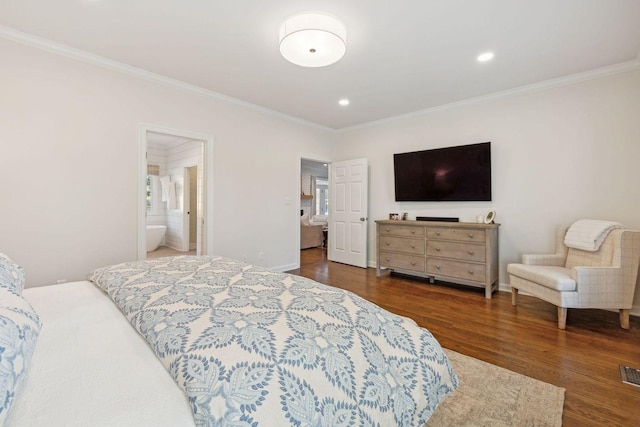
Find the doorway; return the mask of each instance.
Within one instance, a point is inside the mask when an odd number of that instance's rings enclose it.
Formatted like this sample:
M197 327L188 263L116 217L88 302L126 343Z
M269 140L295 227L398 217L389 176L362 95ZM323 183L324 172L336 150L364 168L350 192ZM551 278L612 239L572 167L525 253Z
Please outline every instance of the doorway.
M141 125L139 138L140 160L139 170L141 203L138 218L138 260L160 256L183 254L203 255L211 252L213 247L211 233L206 230L212 230L213 178L213 138L209 136L151 125Z
M326 258L326 253L330 239L329 220L329 163L324 161L301 158L300 179L300 251L318 248L322 249Z

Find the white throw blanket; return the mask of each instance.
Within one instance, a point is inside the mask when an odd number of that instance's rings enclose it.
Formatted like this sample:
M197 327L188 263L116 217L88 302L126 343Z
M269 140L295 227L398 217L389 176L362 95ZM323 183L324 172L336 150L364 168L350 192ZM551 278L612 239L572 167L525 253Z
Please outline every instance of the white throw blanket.
M611 230L619 228L623 228L623 225L617 222L597 220L584 219L577 221L571 225L566 234L564 240L564 244L569 247L593 252L598 250L601 245L608 235Z
M176 187L175 182L171 182L170 176L166 176L161 178L160 177L160 181L162 186L162 201L167 203L167 209L177 209L176 196Z

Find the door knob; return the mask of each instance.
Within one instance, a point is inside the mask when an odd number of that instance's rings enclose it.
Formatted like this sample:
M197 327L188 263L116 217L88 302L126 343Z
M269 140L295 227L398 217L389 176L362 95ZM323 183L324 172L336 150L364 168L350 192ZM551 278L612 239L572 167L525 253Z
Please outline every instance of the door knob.
M366 217L362 217L361 216L360 221L365 221L368 219Z

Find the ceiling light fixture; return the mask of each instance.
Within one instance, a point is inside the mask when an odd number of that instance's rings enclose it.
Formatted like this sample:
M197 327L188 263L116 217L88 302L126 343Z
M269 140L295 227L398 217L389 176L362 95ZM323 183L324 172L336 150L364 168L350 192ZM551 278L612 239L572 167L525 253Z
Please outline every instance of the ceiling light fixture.
M478 56L477 59L480 62L485 62L490 60L494 58L494 53L490 52L486 52Z
M305 67L322 67L335 63L343 57L346 51L346 29L341 22L329 15L322 13L306 12L291 16L280 27L279 39L280 43L280 51L284 58L293 63Z
M340 104L338 105L345 106L349 105L350 101L347 99L340 99L338 103Z

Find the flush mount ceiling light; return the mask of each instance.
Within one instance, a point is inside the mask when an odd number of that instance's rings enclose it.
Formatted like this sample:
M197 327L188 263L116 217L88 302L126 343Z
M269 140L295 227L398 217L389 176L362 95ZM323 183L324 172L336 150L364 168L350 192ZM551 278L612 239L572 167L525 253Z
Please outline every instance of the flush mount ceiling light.
M344 56L346 49L346 31L344 26L341 22L329 15L322 13L306 12L292 16L285 21L280 28L279 40L280 44L280 51L284 58L293 63L305 67L322 67L335 63Z

